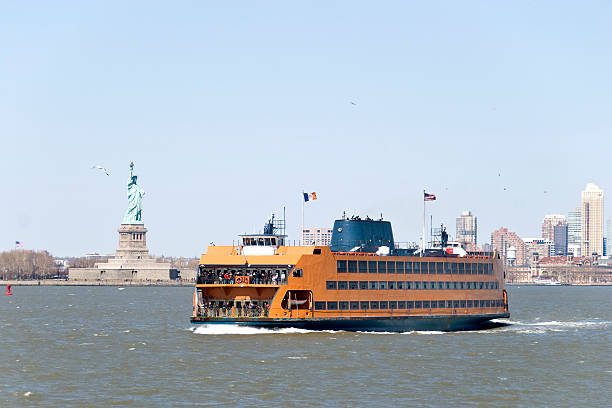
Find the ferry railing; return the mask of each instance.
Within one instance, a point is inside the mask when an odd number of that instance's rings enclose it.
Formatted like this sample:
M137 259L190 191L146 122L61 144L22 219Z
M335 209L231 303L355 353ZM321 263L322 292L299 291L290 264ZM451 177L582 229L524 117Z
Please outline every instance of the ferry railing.
M232 307L207 306L199 305L199 316L211 318L263 318L268 317L268 307L260 306L253 307L249 306L243 307L232 306Z

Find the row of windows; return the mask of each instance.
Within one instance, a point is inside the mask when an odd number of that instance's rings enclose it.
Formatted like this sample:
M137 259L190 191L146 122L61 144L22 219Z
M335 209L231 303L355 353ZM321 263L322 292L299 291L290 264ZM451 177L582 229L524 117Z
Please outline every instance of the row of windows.
M373 261L337 260L337 273L384 273L417 274L466 274L489 275L493 274L493 263L487 263L447 262L418 262L384 261Z
M470 308L503 307L503 300L499 299L489 300L475 300L469 299L467 300L450 300L416 301L319 301L315 301L315 310L393 310L398 309L402 310L407 309L411 309Z
M392 289L440 290L466 289L470 290L491 289L499 289L499 282L459 282L437 281L326 281L326 289L331 290L381 290Z

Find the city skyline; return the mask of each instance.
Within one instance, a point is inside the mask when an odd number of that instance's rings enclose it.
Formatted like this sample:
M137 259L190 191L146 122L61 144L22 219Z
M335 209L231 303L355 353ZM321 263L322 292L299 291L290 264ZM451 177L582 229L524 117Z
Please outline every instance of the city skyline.
M451 230L458 214L467 208L478 216L481 245L493 231L504 225L522 236L537 236L543 214L562 213L580 205L580 192L589 181L606 190L612 188L607 159L612 108L610 83L612 30L605 5L555 4L553 14L549 3L489 4L485 3L413 4L391 1L382 6L361 2L334 2L323 5L274 3L240 7L230 4L162 4L109 2L72 4L67 8L41 2L35 7L20 3L0 4L0 27L5 64L0 64L0 129L4 154L0 169L6 199L0 202L0 250L12 250L16 241L31 249L45 249L58 256L114 252L116 231L124 213L128 163L136 162L139 183L147 193L141 214L149 229L152 255L199 256L210 242L231 244L240 233L259 231L272 212L279 215L286 206L288 238L299 240L302 191L317 191L318 199L306 206L305 225L330 225L344 213L391 219L397 241L420 242L424 188L438 199L427 204L427 217ZM111 176L92 168L94 164L106 168Z

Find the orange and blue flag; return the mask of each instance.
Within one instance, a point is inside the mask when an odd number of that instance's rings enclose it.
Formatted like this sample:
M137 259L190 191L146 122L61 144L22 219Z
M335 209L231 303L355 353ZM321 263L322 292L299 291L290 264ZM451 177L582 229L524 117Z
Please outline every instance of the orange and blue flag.
M303 193L304 201L305 202L307 202L311 200L316 200L317 198L317 196L315 192L311 192L313 193Z

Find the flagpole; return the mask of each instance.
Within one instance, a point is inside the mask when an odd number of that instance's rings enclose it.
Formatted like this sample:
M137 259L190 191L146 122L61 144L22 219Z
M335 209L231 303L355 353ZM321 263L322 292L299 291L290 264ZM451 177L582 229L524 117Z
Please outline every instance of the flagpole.
M300 245L304 245L304 243L302 242L304 226L304 215L305 207L304 192L303 190L301 199L302 201L302 222L300 234Z
M422 240L422 251L421 256L424 256L425 248L425 225L426 221L425 204L425 190L423 190L423 221Z

